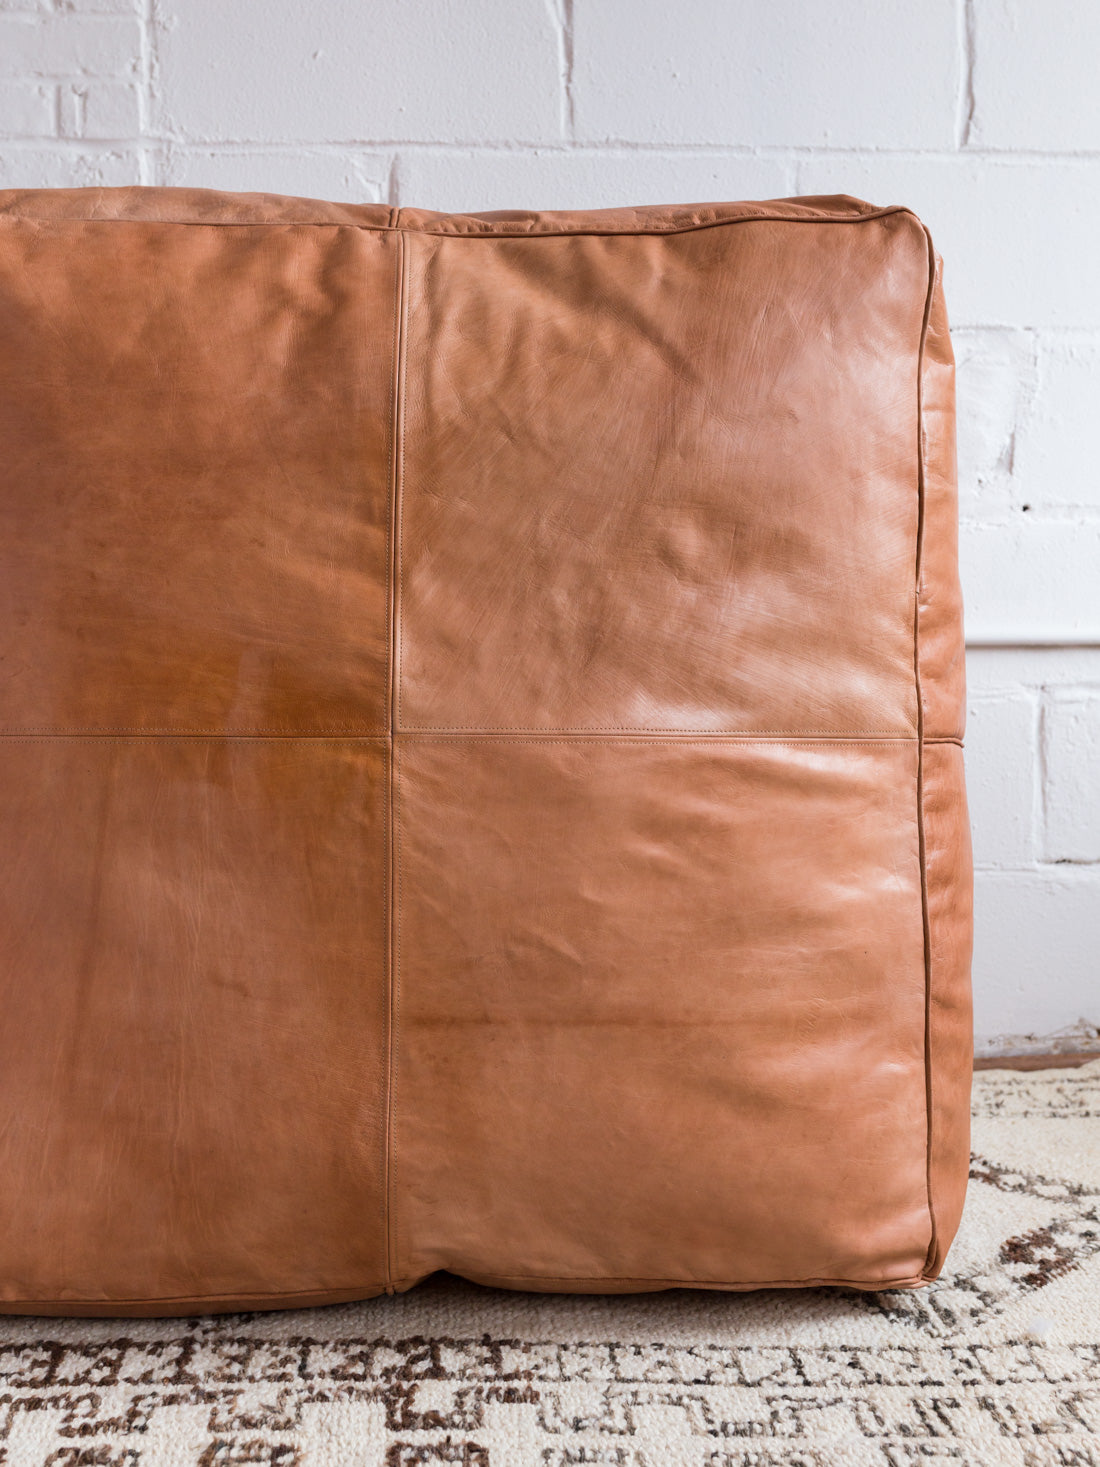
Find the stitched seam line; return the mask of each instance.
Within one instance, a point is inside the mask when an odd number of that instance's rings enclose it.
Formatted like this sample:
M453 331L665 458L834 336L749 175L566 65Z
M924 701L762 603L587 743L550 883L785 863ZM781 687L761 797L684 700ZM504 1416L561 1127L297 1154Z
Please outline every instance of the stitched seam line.
M411 241L407 236L403 253L403 280L401 306L400 388L396 449L397 472L394 513L395 553L395 598L393 615L392 668L394 699L391 705L391 761L393 788L393 822L391 859L394 938L391 983L391 1064L389 1082L391 1126L389 1169L392 1184L397 1165L397 1115L398 1061L400 1037L401 877L400 857L401 827L397 731L400 715L402 632L402 517L405 458L406 391L408 340L408 320L412 256ZM399 1218L392 1204L389 1209L389 1242L392 1248L391 1276L396 1273L400 1250L398 1231Z
M127 734L157 736L228 738L270 737L305 738L321 738L335 735L368 738L387 738L390 730L384 728L360 728L353 725L324 728L315 731L290 729L191 729L183 728L99 725L81 726L57 725L29 725L0 728L0 737L29 734Z
M558 745L581 748L590 743L598 746L602 743L609 747L619 747L625 744L654 745L666 745L673 748L695 745L705 747L720 743L767 745L771 747L799 747L810 743L825 747L854 744L873 747L893 744L916 745L916 740L849 739L768 739L748 740L712 738L685 738L671 739L651 737L624 737L610 740L551 737L495 737L489 738L436 736L407 739L405 735L398 735L398 739L415 745L434 744L453 744L457 746L484 744L488 746L517 745Z
M394 678L395 698L391 728L395 734L401 727L401 700L402 688L401 671L403 647L403 623L398 615L395 620L394 655ZM395 532L397 545L395 565L398 603L403 605L403 501L397 503L397 518L395 524ZM408 334L408 289L406 288L402 309L403 313L402 334L402 377L407 369ZM403 484L405 468L405 416L402 410L398 448L400 478Z
M396 1252L393 1222L395 1136L394 1082L395 1078L396 1038L395 1030L398 923L397 891L398 871L396 850L398 813L397 792L397 774L398 750L396 742L390 741L388 804L389 820L387 862L388 871L386 1072L385 1118L383 1134L385 1183L383 1190L386 1293L395 1292Z
M83 743L135 743L147 739L165 744L184 741L221 742L262 742L296 744L306 742L324 742L354 744L375 744L389 746L388 735L362 736L285 736L251 735L224 736L215 734L109 734L53 733L55 734L4 735L2 741L8 744L62 742L68 739Z
M920 662L920 600L922 584L926 481L925 470L924 400L923 393L924 359L936 278L935 252L929 231L924 228L928 258L928 280L917 361L917 525L915 555L914 622L914 673L918 726L916 800L925 980L924 1025L924 1047L926 1126L926 1187L930 1234L924 1269L927 1274L935 1255L938 1241L932 1182L933 1109L932 1102L931 1029L931 937L928 899L923 777L924 718Z
M393 800L393 640L395 585L393 562L395 547L394 519L397 490L397 424L400 394L400 298L403 269L404 237L398 234L395 251L392 340L391 349L391 403L388 452L389 480L389 513L387 519L387 563L388 673L386 695L388 734L388 752L386 786L386 898L386 1006L383 1054L384 1090L382 1112L382 1214L385 1290L392 1293L392 1268L390 1242L390 1172L392 1036L393 908L393 873L392 850L394 809Z
M392 668L387 645L387 677L385 691L385 705L387 754L385 778L385 822L383 840L385 863L384 893L385 907L384 972L384 1007L380 1053L380 1064L383 1086L380 1129L380 1220L383 1255L384 1292L391 1292L388 1244L388 1086L390 1033L389 1016L389 981L391 965L390 873L390 835L392 820ZM389 499L386 527L386 603L387 635L392 622L393 577L392 572L393 537L392 524L395 424L397 388L397 339L398 307L403 240L399 235L395 242L391 346L390 397L387 433L387 487ZM393 224L395 211L391 206L388 223Z
M390 732L363 733L337 732L315 734L265 731L244 733L207 731L118 729L32 729L0 730L0 739L12 742L71 738L92 741L99 739L197 739L231 741L283 741L390 742ZM690 730L644 730L637 730L639 735L654 734L653 742L716 742L769 743L781 739L792 744L803 742L828 743L917 743L916 736L896 735L877 736L786 732L780 731L747 734ZM487 741L493 730L403 730L391 735L415 742L473 739ZM622 742L631 736L626 730L577 730L546 730L547 739L566 733L575 742ZM963 748L964 740L956 736L928 736L923 744L951 744ZM536 740L541 735L538 730L514 730L493 737L495 741L507 742L509 733L524 733Z
M393 397L390 438L391 492L388 538L390 555L389 568L389 680L387 692L389 731L389 763L387 787L388 830L387 835L387 950L386 1086L383 1133L383 1195L386 1286L389 1293L394 1292L393 1279L396 1269L396 1243L393 1220L394 1175L396 1151L395 1124L395 1097L398 873L396 855L397 827L397 747L394 737L398 680L397 631L399 624L400 507L403 470L404 374L404 303L407 290L408 246L405 234L399 232L395 283L393 355Z
M442 726L412 725L398 728L401 735L438 734L548 734L562 734L599 736L605 734L646 734L689 735L697 737L738 737L748 739L772 736L791 737L834 737L838 739L876 737L916 741L917 733L901 734L895 730L859 729L849 731L826 729L713 730L677 727L643 726L547 727L529 726L494 726L480 727L475 725Z
M381 1133L381 1154L382 1177L381 1197L385 1287L387 1292L392 1292L389 1241L389 1135L390 1130L389 1087L391 1031L390 1000L392 965L392 869L391 854L393 810L392 669L392 634L394 591L393 558L394 549L393 508L396 489L396 424L399 390L399 312L404 237L398 236L395 250L394 269L393 320L391 351L391 398L388 437L389 505L386 536L387 612L389 638L386 693L387 739L388 752L386 776L386 1005L382 1051L384 1086Z

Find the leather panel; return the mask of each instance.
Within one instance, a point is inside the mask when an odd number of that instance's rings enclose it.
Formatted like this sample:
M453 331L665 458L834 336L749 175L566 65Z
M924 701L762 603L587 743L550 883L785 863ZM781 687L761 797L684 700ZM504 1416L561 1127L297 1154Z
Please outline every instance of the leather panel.
M914 1280L930 1246L925 1167L924 970L913 742L799 743L405 738L398 755L398 914L392 1199L396 1278L405 1282L440 1268L538 1288L539 1279L701 1283Z
M388 728L390 437L396 250L394 237L355 230L98 223L53 224L0 218L0 430L6 469L0 519L0 723L5 731L386 732Z
M0 894L0 1065L5 1099L0 1141L0 1308L38 1308L43 1301L105 1313L139 1303L141 1312L180 1312L191 1299L201 1309L342 1289L361 1297L384 1287L383 1146L385 1011L385 741L53 737L0 744L0 819L6 852Z
M673 235L499 240L414 237L409 244L405 415L400 530L399 728L735 730L863 734L914 732L913 609L918 441L916 379L928 271L925 234L906 213L844 227L764 222Z

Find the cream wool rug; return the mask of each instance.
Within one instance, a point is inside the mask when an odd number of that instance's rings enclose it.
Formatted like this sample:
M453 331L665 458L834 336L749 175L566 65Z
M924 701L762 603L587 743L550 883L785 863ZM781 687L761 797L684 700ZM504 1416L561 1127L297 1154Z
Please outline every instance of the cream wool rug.
M974 1157L966 1217L943 1279L922 1292L771 1291L752 1294L681 1293L614 1297L505 1295L440 1277L404 1296L312 1311L142 1322L0 1319L0 1462L5 1467L201 1467L243 1463L291 1467L407 1467L419 1463L470 1467L889 1467L940 1462L998 1467L1100 1464L1100 1061L1081 1068L1030 1074L990 1071L975 1075Z

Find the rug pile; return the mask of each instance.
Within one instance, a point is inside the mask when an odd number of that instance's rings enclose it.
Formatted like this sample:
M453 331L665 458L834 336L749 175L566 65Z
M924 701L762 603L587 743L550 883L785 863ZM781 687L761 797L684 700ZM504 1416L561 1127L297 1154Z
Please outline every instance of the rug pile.
M865 1294L839 1290L556 1297L498 1293L439 1276L404 1296L312 1311L153 1321L0 1319L0 1464L4 1467L214 1467L245 1463L289 1467L581 1467L895 1467L938 1462L1003 1467L1100 1467L1100 1065L1099 1060L1075 1070L978 1073L974 1091L974 1154L966 1215L943 1279L925 1291Z

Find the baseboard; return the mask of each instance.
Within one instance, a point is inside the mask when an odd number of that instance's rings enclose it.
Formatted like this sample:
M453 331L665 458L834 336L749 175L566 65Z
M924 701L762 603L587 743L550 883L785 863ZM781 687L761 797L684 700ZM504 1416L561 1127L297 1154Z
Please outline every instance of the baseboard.
M1005 1069L1028 1071L1061 1068L1074 1068L1100 1059L1100 1051L1082 1052L989 1056L974 1058L974 1070Z

